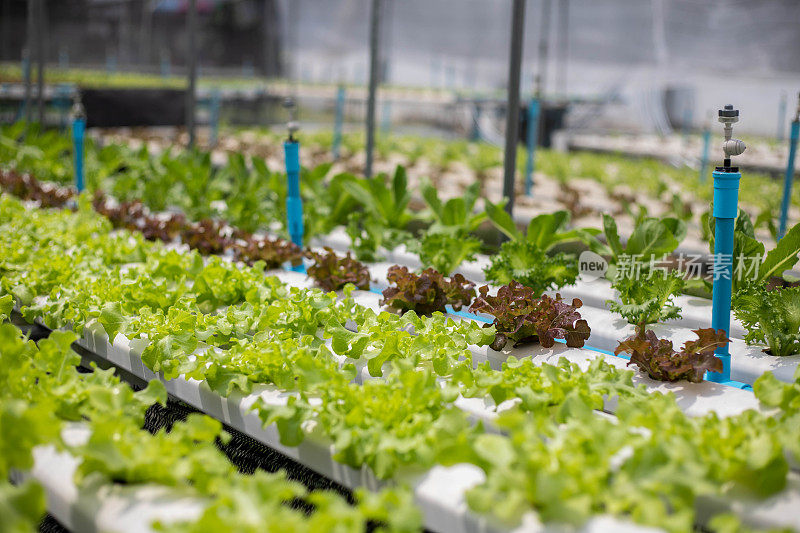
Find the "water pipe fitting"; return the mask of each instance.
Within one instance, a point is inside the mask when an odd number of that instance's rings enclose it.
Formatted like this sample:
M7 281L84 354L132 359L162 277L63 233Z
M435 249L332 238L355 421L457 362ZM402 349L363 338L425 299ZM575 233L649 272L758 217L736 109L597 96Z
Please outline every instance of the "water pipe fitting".
M71 108L70 115L71 120L86 120L86 114L85 109L82 103L80 92L77 90L73 96L73 104Z
M800 93L798 93L798 102L794 119L794 122L800 122Z
M292 97L286 97L283 103L283 107L288 110L289 117L289 121L287 122L288 136L288 140L292 142L294 141L294 135L299 129L299 124L296 120L296 111L297 107L295 101Z
M734 109L732 105L725 105L724 108L719 110L718 115L718 121L723 124L724 130L724 135L725 139L723 143L724 161L723 169L732 169L730 159L731 157L740 155L746 150L746 146L744 142L738 139L732 138L733 130L733 124L739 121L739 110Z

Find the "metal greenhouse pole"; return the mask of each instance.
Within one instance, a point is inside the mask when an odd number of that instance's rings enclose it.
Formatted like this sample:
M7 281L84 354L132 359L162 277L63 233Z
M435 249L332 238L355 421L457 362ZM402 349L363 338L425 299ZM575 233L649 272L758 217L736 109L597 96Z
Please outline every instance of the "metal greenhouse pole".
M519 113L520 79L525 10L525 0L513 0L512 15L512 33L511 38L508 83L508 95L504 163L504 177L503 194L508 200L505 208L508 213L512 215L514 203L514 186L516 166L516 155L519 130Z
M33 48L35 29L35 2L38 0L28 0L27 9L26 47L23 51L23 71L25 87L24 91L24 119L28 125L32 121L32 74Z
M189 0L188 13L188 50L189 54L188 61L188 84L186 100L186 127L188 132L189 138L188 144L190 148L194 147L196 142L195 121L196 95L197 59L197 19L196 0Z
M366 129L366 153L365 176L371 178L372 174L375 128L375 119L376 93L379 79L380 63L380 20L383 0L371 0L371 7L370 38L370 59L369 88L367 106Z
M45 11L44 0L36 0L36 47L37 69L37 119L41 128L44 123L44 71L45 53L44 49L45 27Z

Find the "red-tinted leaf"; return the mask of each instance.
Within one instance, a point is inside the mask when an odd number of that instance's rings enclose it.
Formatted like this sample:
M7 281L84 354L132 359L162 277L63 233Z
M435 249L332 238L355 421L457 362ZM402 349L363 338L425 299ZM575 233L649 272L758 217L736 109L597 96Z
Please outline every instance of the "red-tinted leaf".
M618 355L624 352L631 354L629 365L636 365L653 379L672 382L683 380L700 383L707 371L721 372L723 368L722 360L712 354L715 349L725 346L729 341L722 330L700 329L694 331L698 336L697 340L687 341L680 351L675 352L672 342L664 339L658 339L653 330L644 330L642 326L637 326L636 334L621 342L614 353Z
M570 347L583 347L591 332L587 322L583 320L577 310L583 303L579 300L574 298L572 305L565 303L559 294L554 299L546 295L538 297L531 288L525 286L513 280L509 285L501 287L495 296L488 296L488 286L480 287L478 296L470 307L470 311L487 313L495 317L493 324L499 334L515 342L515 346L527 342L538 341L544 348L552 347L557 339L564 339Z
M48 183L42 183L32 176L28 174L23 174L13 170L0 170L0 188L17 197L30 201L36 202L43 207L64 207L67 203L75 194L73 189L65 187L61 187Z
M383 291L383 298L380 303L399 313L404 313L412 309L419 315L429 315L437 311L444 313L448 304L457 310L470 303L475 296L474 284L458 274L448 280L439 272L431 268L426 269L418 275L411 272L405 267L394 265L388 271L387 278L390 283L394 284Z
M310 259L314 260L314 264L309 267L307 272L309 276L314 279L317 285L327 291L334 291L342 289L346 284L351 283L361 290L369 290L370 280L370 275L366 266L352 257L349 250L345 257L341 258L330 248L326 247L324 253L307 251L305 255Z
M233 245L234 254L237 259L251 265L258 261L264 261L266 269L275 269L287 262L298 265L302 258L302 250L292 242L277 238L273 239L268 237L256 237L239 231L238 237Z

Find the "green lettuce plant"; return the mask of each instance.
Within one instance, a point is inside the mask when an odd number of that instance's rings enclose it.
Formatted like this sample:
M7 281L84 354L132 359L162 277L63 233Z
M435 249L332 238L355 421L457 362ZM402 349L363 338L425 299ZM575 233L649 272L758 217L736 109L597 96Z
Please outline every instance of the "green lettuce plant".
M501 244L500 251L491 258L491 264L484 269L488 281L500 284L508 284L515 280L532 288L538 294L567 285L574 284L578 275L577 260L570 254L552 251L556 245L572 241L591 242L598 231L591 229L578 228L566 230L569 220L569 212L563 211L539 215L531 219L525 235L518 230L510 215L504 210L502 204L493 204L485 199L487 215L494 225L511 240Z

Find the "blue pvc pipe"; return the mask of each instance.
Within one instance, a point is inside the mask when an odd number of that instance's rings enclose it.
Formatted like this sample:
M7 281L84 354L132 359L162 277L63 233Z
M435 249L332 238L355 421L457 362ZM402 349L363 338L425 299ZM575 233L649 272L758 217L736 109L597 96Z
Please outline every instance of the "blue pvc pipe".
M703 133L703 147L700 167L699 176L699 180L701 184L705 183L707 178L707 174L711 133L709 128L706 128Z
M210 107L210 138L209 143L213 148L217 143L219 127L220 103L220 96L219 91L214 91L211 96Z
M724 330L727 337L730 332L730 322L733 270L734 225L738 210L738 194L741 175L738 171L713 171L714 189L713 216L715 220L714 267L714 278L712 296L712 328ZM709 381L720 382L730 382L731 360L728 344L715 350L715 355L723 361L723 369L722 373L708 372L706 377Z
M167 78L171 76L171 65L170 61L168 57L162 56L161 60L160 65L161 74L162 78Z
M29 54L25 54L22 59L22 68L23 80L30 80L31 76L30 72L31 66ZM29 93L26 93L25 98L24 98L20 107L20 117L26 117L27 110L30 105L29 98Z
M687 105L684 111L682 132L683 136L683 141L685 144L688 143L689 137L691 133L693 118L693 111L692 106Z
M85 189L84 172L84 139L86 122L84 118L75 118L72 123L72 127L74 151L75 183L76 188L79 194Z
M784 138L785 126L787 103L786 95L784 92L779 100L778 117L778 121L776 139L781 142Z
M117 59L115 54L109 54L106 59L106 71L109 73L116 73L117 69Z
M480 141L482 137L480 127L480 120L482 113L482 107L479 102L476 102L473 111L473 120L472 129L470 137L473 142Z
M60 84L56 86L56 96L53 101L53 105L60 111L60 128L63 133L66 129L70 105L70 100L71 86L64 84Z
M526 195L530 196L532 192L534 167L535 161L535 152L537 141L539 118L539 114L540 103L538 98L535 96L531 98L528 109L527 154L525 175L525 191Z
M339 158L342 136L342 132L344 116L345 98L346 91L344 85L339 85L337 90L335 114L334 133L332 147L332 155L335 160Z
M303 247L303 237L304 233L302 200L300 196L300 191L299 176L300 172L299 151L299 142L290 139L284 143L285 164L287 175L287 223L288 229L292 242L301 248ZM292 270L299 272L305 272L304 264L292 265Z
M800 136L800 120L794 120L791 125L791 130L789 142L789 153L784 180L784 186L782 203L777 238L782 238L785 234L787 224L788 212L791 201L791 193L794 176L795 159L796 155L798 140Z
M381 133L385 136L389 134L391 127L391 101L386 99L383 103L382 114Z

